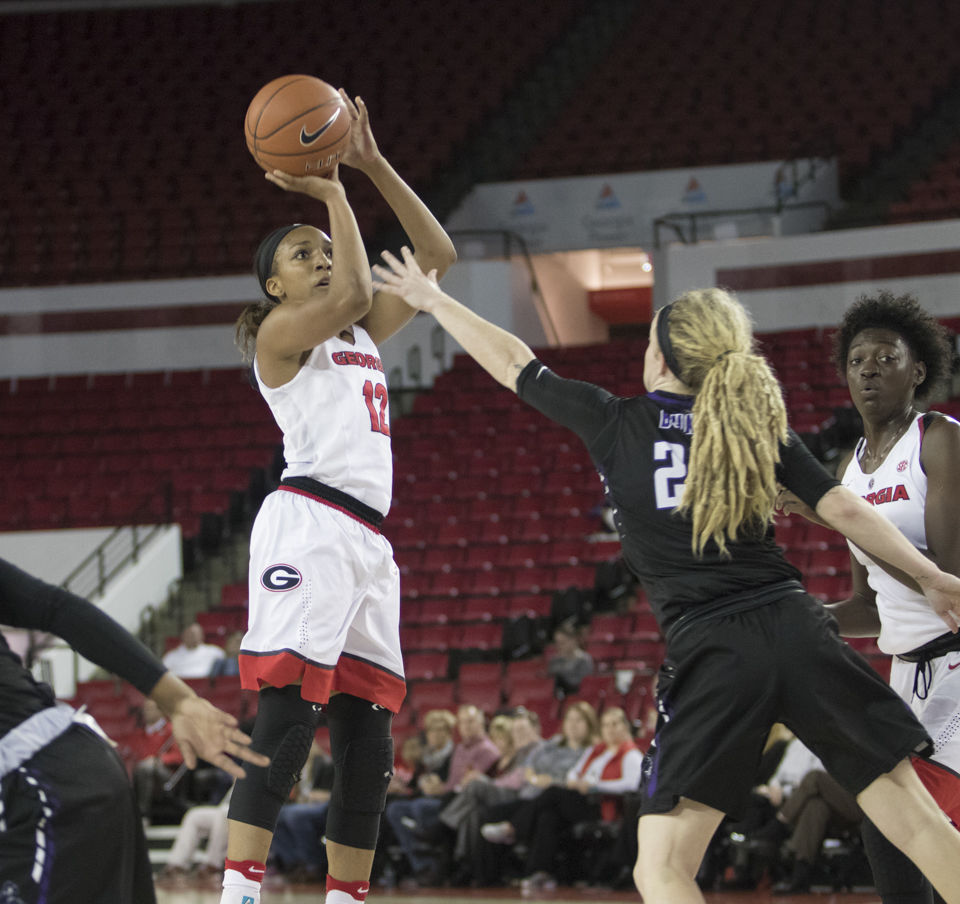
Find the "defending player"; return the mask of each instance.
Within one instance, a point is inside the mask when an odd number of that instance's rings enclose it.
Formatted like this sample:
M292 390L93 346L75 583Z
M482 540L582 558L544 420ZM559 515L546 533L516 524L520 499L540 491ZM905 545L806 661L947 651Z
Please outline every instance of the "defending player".
M0 634L0 901L25 904L116 904L123 901L150 904L155 900L151 867L140 813L124 764L91 717L55 700L52 688L36 681ZM124 678L157 703L169 722L187 767L194 768L200 757L238 777L244 771L231 757L266 765L267 759L249 750L250 739L237 728L236 720L199 696L128 632L89 601L38 579L0 558L0 624L56 634L92 662Z
M602 476L628 564L643 582L668 646L658 682L659 725L645 773L634 878L647 904L703 904L695 876L707 846L725 813L737 814L747 799L766 736L775 721L786 723L851 793L883 832L921 868L949 904L960 904L960 839L915 774L908 755L931 750L929 734L868 664L837 637L836 622L807 594L774 540L771 526L778 480L860 547L911 574L952 632L960 622L960 580L939 570L866 503L827 474L788 427L781 391L766 362L754 353L752 329L744 308L728 294L717 288L686 293L656 313L644 362L645 397L619 398L591 384L560 378L539 362L523 341L487 322L438 289L405 248L402 262L384 252L389 268L375 267L379 283L430 314L493 376L547 416L578 433Z
M252 356L255 379L284 435L285 469L279 489L265 498L251 536L249 624L240 655L242 684L261 691L252 747L272 757L269 769L254 769L236 786L229 809L230 829L222 904L257 903L276 818L303 766L322 710L326 714L336 774L327 820L327 904L352 904L365 899L393 758L390 722L406 694L399 640L399 577L390 546L378 529L391 500L392 468L386 385L377 345L402 327L416 312L391 293L372 292L369 268L357 224L336 171L330 178L294 177L275 171L266 177L284 190L300 191L327 204L331 238L313 226L296 224L273 231L257 249L256 271L267 300L248 308L238 322L238 343ZM396 214L425 266L444 272L455 259L454 247L438 222L378 151L362 99L354 104L344 95L354 120L350 146L341 161L366 173Z

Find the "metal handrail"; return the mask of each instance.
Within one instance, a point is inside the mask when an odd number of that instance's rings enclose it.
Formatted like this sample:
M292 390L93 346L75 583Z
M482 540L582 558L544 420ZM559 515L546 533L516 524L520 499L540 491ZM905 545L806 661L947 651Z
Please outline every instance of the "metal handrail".
M813 200L790 204L779 204L770 206L693 211L670 212L653 220L654 236L654 248L661 249L660 228L670 228L684 245L699 242L698 220L704 218L744 216L760 214L779 215L794 211L816 208L823 209L828 217L833 211L832 205L824 200ZM688 221L689 235L684 233L682 224L676 223L676 219Z
M109 580L131 561L136 562L143 547L163 526L172 522L172 487L167 483L163 488L165 503L165 518L161 524L144 524L136 522L146 519L149 502L133 515L134 523L117 527L84 559L61 582L62 587L85 598L102 595ZM81 579L92 570L94 580L82 584ZM125 548L120 545L125 539L129 531L129 543ZM137 518L143 514L143 519Z
M509 230L497 229L462 229L449 231L450 237L490 237L502 239L503 245L502 257L511 258L513 255L513 245L516 245L529 274L531 291L536 306L546 330L548 342L552 344L559 342L559 333L541 291L527 243L521 234Z

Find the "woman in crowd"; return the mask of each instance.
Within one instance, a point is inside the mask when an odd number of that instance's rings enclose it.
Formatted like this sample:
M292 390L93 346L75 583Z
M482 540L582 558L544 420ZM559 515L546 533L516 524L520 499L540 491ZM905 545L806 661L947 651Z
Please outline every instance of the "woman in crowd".
M552 738L536 746L522 768L522 780L515 794L496 803L491 802L474 813L466 839L462 866L474 885L486 887L502 881L506 867L503 846L489 843L483 837L482 828L485 824L508 822L523 806L551 786L564 784L568 774L586 750L597 742L599 730L597 716L592 706L584 701L573 701L566 708L560 732Z
M560 849L562 831L577 823L602 819L607 822L615 821L620 811L619 802L623 795L639 787L643 756L633 742L630 725L622 708L611 707L604 710L600 723L601 740L585 752L568 772L564 785L552 784L514 813L510 821L483 825L482 834L487 841L506 844L521 842L527 846L526 876L520 886L526 890L555 888L555 862Z

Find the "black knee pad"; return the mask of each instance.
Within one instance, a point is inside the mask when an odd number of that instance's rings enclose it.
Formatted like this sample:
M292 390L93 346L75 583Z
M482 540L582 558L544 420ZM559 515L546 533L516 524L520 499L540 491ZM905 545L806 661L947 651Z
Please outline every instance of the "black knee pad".
M229 818L273 831L281 806L286 803L306 761L322 712L322 706L301 698L299 686L292 685L282 688L264 688L259 695L258 711L252 734L251 748L270 757L272 763L266 768L243 763L247 778L238 781L231 798L228 814Z
M390 711L381 706L348 694L340 694L333 696L326 709L331 741L331 752L335 768L335 778L327 816L326 835L329 840L347 846L371 850L376 847L381 814L385 807L387 790L393 771L393 741L390 733L392 718Z

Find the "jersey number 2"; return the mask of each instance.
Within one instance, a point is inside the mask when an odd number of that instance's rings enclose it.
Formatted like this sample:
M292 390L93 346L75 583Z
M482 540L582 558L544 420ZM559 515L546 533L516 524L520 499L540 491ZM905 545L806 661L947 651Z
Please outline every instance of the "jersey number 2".
M685 447L681 444L659 441L654 444L654 461L670 461L667 465L657 468L654 473L654 482L656 505L658 509L672 509L679 505L687 471L685 459Z
M388 399L386 386L380 383L375 384L368 379L363 385L363 393L370 418L372 431L390 437L390 430L387 418L387 411ZM374 403L375 398L379 403L379 411Z

